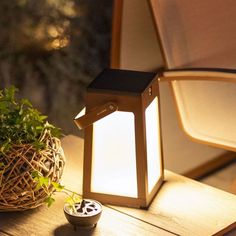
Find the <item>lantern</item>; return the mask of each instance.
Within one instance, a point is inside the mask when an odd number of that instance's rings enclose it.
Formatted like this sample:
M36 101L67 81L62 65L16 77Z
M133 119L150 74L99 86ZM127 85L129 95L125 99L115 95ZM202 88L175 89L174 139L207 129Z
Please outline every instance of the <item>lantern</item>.
M83 184L83 196L87 198L93 198L105 203L127 206L140 207L144 208L148 206L163 182L163 171L162 148L160 124L160 105L158 83L158 79L155 73L139 72L123 70L106 69L87 87L86 108L86 113L77 115L75 122L79 128L85 128L84 155Z

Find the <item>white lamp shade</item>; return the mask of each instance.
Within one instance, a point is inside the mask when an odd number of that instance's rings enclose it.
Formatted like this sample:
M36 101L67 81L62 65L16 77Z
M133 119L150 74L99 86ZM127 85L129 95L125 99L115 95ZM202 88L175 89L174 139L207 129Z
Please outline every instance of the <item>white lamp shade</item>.
M121 112L117 111L102 119L94 123L93 128L93 145L92 156L91 191L94 192L108 194L131 197L137 197L137 185L136 181L137 177L136 168L136 160L135 137L134 114L130 112Z

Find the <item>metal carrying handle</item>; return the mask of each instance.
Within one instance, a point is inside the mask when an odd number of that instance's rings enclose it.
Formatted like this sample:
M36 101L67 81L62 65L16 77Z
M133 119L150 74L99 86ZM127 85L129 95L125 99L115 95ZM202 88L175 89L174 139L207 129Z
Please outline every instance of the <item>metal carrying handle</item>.
M80 117L80 113L74 120L79 129L83 129L97 121L114 112L117 110L118 110L118 105L112 102L109 102L105 104L97 107L93 109L87 113L81 116Z

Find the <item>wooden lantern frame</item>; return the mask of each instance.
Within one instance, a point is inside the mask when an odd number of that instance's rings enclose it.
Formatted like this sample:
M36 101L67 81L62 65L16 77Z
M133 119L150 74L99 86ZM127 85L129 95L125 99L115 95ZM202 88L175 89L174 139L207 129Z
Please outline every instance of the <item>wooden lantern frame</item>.
M160 110L160 101L158 81L158 77L155 73L137 72L121 70L109 69L108 72L111 73L111 77L117 73L129 73L133 76L148 77L150 78L146 81L146 88L142 91L139 89L144 85L136 85L135 89L132 88L132 81L126 80L127 83L130 83L127 88L123 88L122 86L115 91L108 87L113 87L114 80L110 79L111 82L107 81L108 85L106 83L107 88L101 88L93 83L89 86L86 99L86 115L81 118L75 119L75 123L80 127L85 127L84 156L83 177L83 196L87 198L93 198L104 203L126 206L144 208L148 207L163 182L164 176L161 132L161 128L159 124L160 135L160 154L161 158L160 162L160 177L150 193L148 191L148 178L147 155L145 121L145 110L157 96L158 102L159 123L160 123L161 123ZM114 112L107 111L105 107L109 110L109 106L111 103L114 110L132 112L135 117L135 143L136 149L137 197L130 197L99 193L91 191L92 159L92 152L93 148L92 144L93 134L93 125L88 125L94 122L91 120L95 121L103 117L108 113ZM139 80L142 84L145 79L139 78ZM97 112L99 109L106 112ZM96 112L98 117L93 117ZM132 91L128 91L130 87Z

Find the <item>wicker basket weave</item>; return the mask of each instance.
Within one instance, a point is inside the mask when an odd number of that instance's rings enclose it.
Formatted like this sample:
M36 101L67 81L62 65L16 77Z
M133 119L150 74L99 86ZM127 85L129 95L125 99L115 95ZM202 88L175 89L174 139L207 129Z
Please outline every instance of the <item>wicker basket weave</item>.
M39 140L46 144L44 150L36 151L34 147L30 144L15 145L11 147L11 149L4 157L0 156L0 163L4 162L4 168L0 172L0 211L20 211L35 208L44 203L47 194L43 188L36 190L37 183L32 179L32 172L35 171L41 172L43 176L48 177L53 181L58 182L60 179L64 168L65 160L63 150L59 139L51 136L50 131L45 131ZM49 192L53 191L52 187L50 187Z

